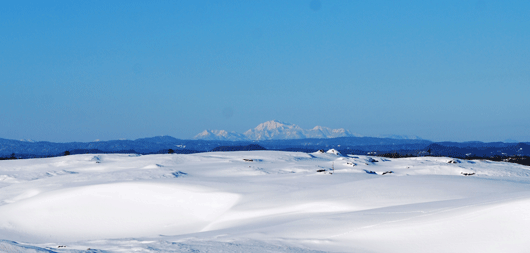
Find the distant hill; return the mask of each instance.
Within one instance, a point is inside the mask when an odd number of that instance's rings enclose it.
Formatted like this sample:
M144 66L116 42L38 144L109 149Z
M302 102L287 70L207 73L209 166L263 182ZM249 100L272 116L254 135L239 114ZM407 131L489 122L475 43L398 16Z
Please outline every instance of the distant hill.
M433 142L425 140L411 140L368 137L344 137L323 139L319 138L282 140L240 141L204 140L187 140L179 139L169 136L156 136L158 137L143 138L135 140L114 140L108 141L86 142L55 143L53 142L32 142L4 139L0 139L0 157L4 157L9 156L14 153L18 156L26 155L43 156L54 156L62 154L66 151L70 151L70 154L94 151L108 153L120 153L127 152L143 154L162 153L167 152L170 148L176 153L202 152L209 151L221 146L245 146L253 144L258 145L271 150L294 150L298 149L307 150L314 150L332 148L340 149L379 150L414 149L422 149Z
M174 144L183 142L181 140L168 136L158 136L160 137L145 138L134 140L118 140L91 142L74 142L64 143L42 142L30 142L4 139L0 138L0 156L5 156L14 153L18 156L30 155L39 156L55 156L63 153L69 150L71 154L82 153L121 153L126 152L147 154L152 153L167 152L168 149L174 149L177 153L186 147L179 147Z
M223 146L217 147L211 150L212 151L242 151L261 150L266 150L265 148L259 145L255 144L249 144L251 145L241 146Z
M458 143L452 142L442 142L440 143L434 143L423 149L423 152L438 156L465 157L482 157L503 156L526 155L530 155L530 145L525 143L517 143L519 144L496 142L491 143L473 142Z
M168 153L188 153L214 151L222 151L226 149L237 149L245 147L261 147L268 150L284 150L308 152L313 152L320 149L335 149L344 154L359 154L378 153L376 154L395 152L409 154L428 154L430 149L430 155L459 156L470 154L479 156L506 155L530 155L529 143L509 143L495 142L491 143L473 142L458 143L454 142L442 142L434 143L430 141L421 139L401 139L366 137L311 138L297 139L246 141L198 140L187 140L179 139L169 136L156 136L158 137L143 138L135 140L118 140L91 142L76 142L64 143L42 142L32 142L4 139L0 139L0 157L7 158L13 155L19 158L55 156L63 155L67 150L70 154L93 153L132 153L145 154Z

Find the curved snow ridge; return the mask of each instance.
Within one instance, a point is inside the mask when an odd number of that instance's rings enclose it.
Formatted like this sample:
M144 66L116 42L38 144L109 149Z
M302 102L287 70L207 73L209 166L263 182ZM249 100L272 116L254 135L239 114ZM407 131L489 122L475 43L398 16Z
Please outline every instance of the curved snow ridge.
M46 249L29 245L25 245L17 243L17 242L5 240L0 239L0 252L5 252L36 253L42 252L45 253L54 253L56 252Z
M201 231L208 231L220 229L224 229L232 227L236 227L246 223L251 224L257 219L272 219L284 216L289 216L293 215L298 216L305 214L314 214L337 213L356 211L359 210L359 207L352 205L337 202L325 201L320 201L318 202L313 202L307 203L273 207L261 209L250 209L232 210L226 213L214 222L213 222L206 227Z
M354 244L362 246L368 241L378 238L385 238L385 244L373 244L369 247L375 252L423 252L422 249L429 248L429 252L525 252L530 246L527 236L530 231L530 216L528 212L530 204L529 192L520 194L525 196L515 197L511 194L507 194L508 199L489 200L485 198L479 201L471 200L455 200L442 203L430 203L408 206L409 210L419 209L428 211L422 215L386 213L391 219L369 226L358 226L340 234L334 235L336 243ZM432 247L440 242L449 242L440 247ZM412 237L415 243L402 243Z
M37 196L0 207L0 235L20 235L40 239L58 239L62 241L69 241L86 240L100 238L116 238L146 236L151 236L161 234L180 234L198 232L237 203L240 197L238 194L217 191L203 187L195 187L184 185L132 182L130 183L114 183L71 188L42 193Z
M13 197L9 199L5 199L3 202L7 204L9 204L26 199L33 197L41 193L41 191L37 189L28 189L20 194Z
M17 183L19 182L16 178L6 175L0 175L0 181L8 183Z

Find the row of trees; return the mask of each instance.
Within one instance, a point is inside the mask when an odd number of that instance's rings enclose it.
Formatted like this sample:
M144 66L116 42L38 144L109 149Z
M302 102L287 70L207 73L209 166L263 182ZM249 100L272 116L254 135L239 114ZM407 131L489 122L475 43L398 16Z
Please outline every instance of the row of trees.
M6 157L0 157L0 160L13 160L17 159L17 156L16 158L15 153L12 153L10 156Z

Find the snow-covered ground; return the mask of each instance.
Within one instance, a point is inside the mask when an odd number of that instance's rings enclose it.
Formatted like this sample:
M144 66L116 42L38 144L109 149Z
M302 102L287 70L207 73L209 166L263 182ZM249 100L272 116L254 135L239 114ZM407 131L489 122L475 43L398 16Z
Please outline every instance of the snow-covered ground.
M501 162L473 161L433 157L393 159L363 156L343 156L333 152L308 154L295 152L248 151L244 152L215 152L185 155L174 154L141 156L124 154L94 155L77 155L53 158L0 161L0 252L408 252L529 252L530 245L530 167Z

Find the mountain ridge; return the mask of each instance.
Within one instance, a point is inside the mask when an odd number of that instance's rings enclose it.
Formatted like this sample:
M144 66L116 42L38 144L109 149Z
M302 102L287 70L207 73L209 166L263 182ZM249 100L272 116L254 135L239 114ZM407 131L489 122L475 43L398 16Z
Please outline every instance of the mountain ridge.
M195 140L217 140L240 141L250 141L271 140L294 139L321 138L353 137L365 137L359 134L355 134L343 128L334 129L322 126L316 126L311 129L304 129L297 125L276 120L271 120L260 124L254 128L248 130L241 134L233 131L219 130L205 130L194 137Z
M316 150L334 148L342 152L349 153L377 152L378 154L388 152L397 152L406 154L418 151L435 155L448 155L464 152L482 156L501 155L530 155L530 143L513 143L493 142L489 143L479 142L466 142L462 143L452 142L434 142L427 140L396 139L372 137L350 137L322 138L263 140L253 141L191 140L179 139L169 136L154 136L156 137L141 138L134 140L118 140L91 142L80 142L58 143L44 141L34 142L27 142L18 140L0 139L0 158L12 157L23 158L32 158L63 155L67 150L71 154L100 153L134 153L138 154L177 153L191 153L211 151L220 146L230 147L235 146L259 145L269 150L282 150L314 152ZM439 145L429 146L435 143Z

